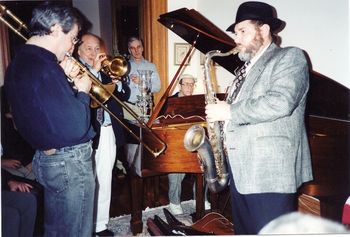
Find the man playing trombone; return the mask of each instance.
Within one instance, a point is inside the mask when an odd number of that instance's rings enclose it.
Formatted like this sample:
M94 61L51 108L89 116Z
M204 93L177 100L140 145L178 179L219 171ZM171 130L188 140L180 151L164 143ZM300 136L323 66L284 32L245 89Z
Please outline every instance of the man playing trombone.
M40 5L33 10L32 18L30 24L30 37L25 44L18 48L16 54L7 69L5 79L5 88L16 126L21 135L36 151L33 160L33 171L37 179L44 187L44 203L45 207L44 236L83 236L88 237L92 236L93 210L93 205L95 185L92 168L91 153L91 140L95 134L91 125L89 92L91 87L91 81L85 73L81 73L78 65L66 56L68 52L73 52L74 45L78 42L77 36L81 26L81 15L74 8L54 2L47 2ZM76 91L72 90L67 80L67 76L73 80Z

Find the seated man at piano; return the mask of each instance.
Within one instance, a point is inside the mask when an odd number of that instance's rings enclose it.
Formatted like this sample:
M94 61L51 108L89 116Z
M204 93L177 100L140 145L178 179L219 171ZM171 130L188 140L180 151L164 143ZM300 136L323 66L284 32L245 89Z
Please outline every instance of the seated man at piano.
M181 206L181 184L185 176L185 173L168 173L169 185L168 195L169 199L169 207L171 212L175 215L183 214L183 210ZM179 91L173 95L167 98L181 97L186 96L191 96L194 91L196 80L193 75L187 74L182 74L178 79ZM207 189L206 188L205 197L205 209L210 209L210 204L207 200ZM167 106L167 104L163 108L165 113ZM194 192L195 194L195 189Z

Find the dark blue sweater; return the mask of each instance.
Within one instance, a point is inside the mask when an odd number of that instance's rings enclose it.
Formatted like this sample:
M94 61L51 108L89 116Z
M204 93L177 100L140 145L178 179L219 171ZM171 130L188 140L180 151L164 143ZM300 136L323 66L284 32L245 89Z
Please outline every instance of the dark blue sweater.
M59 148L76 145L91 140L95 134L91 125L90 112L89 104L90 100L89 96L84 92L75 93L72 89L67 80L63 70L58 64L56 56L46 49L32 45L23 45L18 50L14 58L7 69L5 77L5 90L12 112L16 126L19 132L23 137L34 149L43 150L54 148Z

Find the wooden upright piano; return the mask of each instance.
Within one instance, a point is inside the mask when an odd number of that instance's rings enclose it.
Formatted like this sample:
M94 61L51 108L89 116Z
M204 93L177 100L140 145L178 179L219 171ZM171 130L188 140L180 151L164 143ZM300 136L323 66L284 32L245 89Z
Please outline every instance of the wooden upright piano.
M350 177L349 172L350 168L349 153L350 146L349 142L350 124L350 93L349 89L318 73L310 71L310 86L306 117L306 122L312 158L314 180L302 186L299 193L318 198L330 200L335 199L342 201L346 197L350 195ZM196 95L191 97L179 98L168 102L167 112L173 115L180 114L187 119L177 117L169 119L164 118L157 120L150 125L151 129L166 142L167 148L163 154L156 158L144 151L141 166L141 177L133 177L132 182L132 208L131 229L134 234L140 233L142 229L142 200L140 199L142 187L142 178L162 173L178 172L201 173L196 153L187 152L183 146L183 137L187 129L195 123L204 123L204 95ZM183 8L178 10L160 15L158 21L204 54L212 50L218 50L225 52L235 47L234 40L199 13L192 9ZM217 63L233 74L236 68L241 66L242 62L235 56L212 58ZM203 213L203 200L197 200L196 210L199 218ZM203 191L197 183L198 194L203 196ZM324 210L320 215L327 216ZM151 114L156 117L161 114ZM177 78L177 73L173 80Z

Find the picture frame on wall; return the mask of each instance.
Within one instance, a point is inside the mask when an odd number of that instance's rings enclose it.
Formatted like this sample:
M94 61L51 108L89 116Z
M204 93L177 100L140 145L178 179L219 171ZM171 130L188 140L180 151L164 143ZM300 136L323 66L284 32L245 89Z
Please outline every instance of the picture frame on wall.
M191 45L186 43L175 43L174 46L174 64L177 65L181 65L186 55L190 49L191 47ZM189 65L190 63L190 56L187 61L184 65Z

